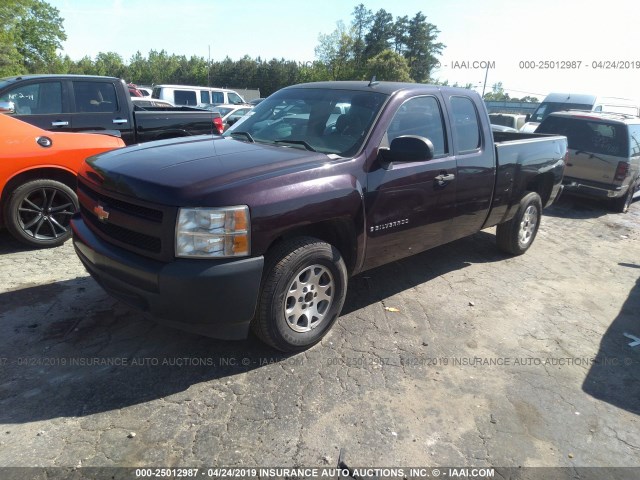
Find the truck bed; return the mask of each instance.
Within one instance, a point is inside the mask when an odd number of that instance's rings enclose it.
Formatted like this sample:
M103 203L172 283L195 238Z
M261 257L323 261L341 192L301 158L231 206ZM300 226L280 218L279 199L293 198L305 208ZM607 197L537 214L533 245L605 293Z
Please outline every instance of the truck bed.
M564 156L567 149L567 139L563 136L544 134L512 132L494 132L494 137L497 167L495 189L491 212L483 228L490 227L508 220L514 215L519 198L521 192L533 189L533 178L537 182L544 181L549 188L543 188L544 194L541 195L543 206L551 205L561 191L560 185L564 168Z

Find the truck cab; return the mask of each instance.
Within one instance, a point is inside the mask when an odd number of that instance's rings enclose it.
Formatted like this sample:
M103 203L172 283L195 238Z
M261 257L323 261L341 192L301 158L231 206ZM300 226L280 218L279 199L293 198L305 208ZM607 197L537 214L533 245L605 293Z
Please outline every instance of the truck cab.
M135 135L132 108L127 88L123 81L112 77L65 75L26 75L0 79L0 101L13 101L16 106L15 117L46 130L65 132L84 131L117 130L127 145L134 142Z

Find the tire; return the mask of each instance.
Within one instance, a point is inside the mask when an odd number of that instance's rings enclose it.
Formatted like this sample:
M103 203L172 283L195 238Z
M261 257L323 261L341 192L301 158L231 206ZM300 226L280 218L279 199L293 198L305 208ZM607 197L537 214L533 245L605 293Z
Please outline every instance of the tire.
M497 233L496 237L498 249L513 255L520 255L525 253L529 249L535 238L540 224L542 209L542 203L539 194L534 192L528 192L522 199L515 215L510 221L497 225Z
M38 248L59 246L72 236L69 224L72 215L79 210L76 193L69 187L61 182L45 179L39 179L22 184L13 191L6 205L4 213L6 228L19 241L27 245Z
M273 251L267 254L257 312L252 324L253 330L262 341L278 350L285 352L296 352L304 350L319 342L332 326L338 317L343 306L347 287L347 270L339 251L329 244L313 237L300 237L283 242L276 246Z
M611 208L614 212L621 213L627 213L632 202L635 189L635 184L633 181L629 186L626 194L622 197L611 200Z

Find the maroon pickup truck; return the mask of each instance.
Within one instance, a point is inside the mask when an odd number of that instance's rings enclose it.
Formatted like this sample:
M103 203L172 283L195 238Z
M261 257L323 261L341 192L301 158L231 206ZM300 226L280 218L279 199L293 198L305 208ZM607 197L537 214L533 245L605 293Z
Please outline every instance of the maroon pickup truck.
M264 341L282 351L299 351L319 342L338 318L346 295L348 277L497 225L497 245L513 255L525 253L535 239L543 207L552 203L560 192L568 140L561 136L493 132L481 97L471 90L424 85L380 82L328 82L290 86L269 97L220 137L192 137L130 147L89 158L79 174L78 193L81 209L72 221L75 251L92 276L114 297L153 314L159 321L182 329L219 338L236 339L247 337L250 327Z

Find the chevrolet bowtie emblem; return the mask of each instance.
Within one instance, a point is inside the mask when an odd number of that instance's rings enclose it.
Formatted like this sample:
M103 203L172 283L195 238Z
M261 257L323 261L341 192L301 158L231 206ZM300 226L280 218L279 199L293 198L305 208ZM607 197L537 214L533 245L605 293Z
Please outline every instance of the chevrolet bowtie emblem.
M99 220L103 222L109 218L109 212L104 209L101 205L96 205L93 209L94 214L97 216Z

